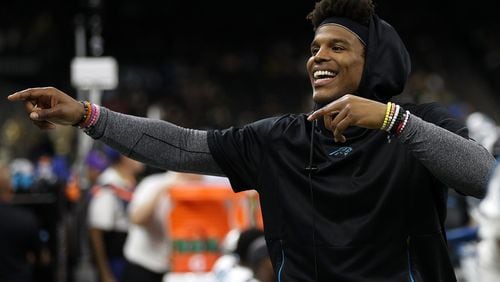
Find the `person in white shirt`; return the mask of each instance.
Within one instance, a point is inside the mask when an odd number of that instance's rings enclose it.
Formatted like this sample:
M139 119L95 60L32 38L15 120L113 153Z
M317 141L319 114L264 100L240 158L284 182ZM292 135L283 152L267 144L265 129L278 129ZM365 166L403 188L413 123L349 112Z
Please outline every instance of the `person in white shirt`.
M99 277L99 281L104 282L110 282L121 281L125 260L123 254L123 246L127 236L129 223L126 211L136 184L136 177L144 168L143 164L122 155L112 150L107 150L107 155L112 164L101 174L97 180L97 185L92 188L88 211L88 217L89 237Z
M194 174L171 172L167 172L152 175L145 177L138 185L134 193L128 209L130 224L128 236L125 244L124 251L125 257L127 261L123 276L123 282L161 282L164 275L169 271L169 261L171 248L168 233L168 223L167 216L170 211L171 205L167 192L172 185L186 184L201 181L203 176Z

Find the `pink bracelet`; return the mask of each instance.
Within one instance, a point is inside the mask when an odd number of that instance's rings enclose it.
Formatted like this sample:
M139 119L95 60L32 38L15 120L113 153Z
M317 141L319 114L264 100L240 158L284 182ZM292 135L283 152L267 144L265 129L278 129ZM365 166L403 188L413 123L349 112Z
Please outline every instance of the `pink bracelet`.
M87 129L95 125L100 115L100 108L98 105L94 104L90 104L90 117L86 119L86 121L79 126L80 128Z

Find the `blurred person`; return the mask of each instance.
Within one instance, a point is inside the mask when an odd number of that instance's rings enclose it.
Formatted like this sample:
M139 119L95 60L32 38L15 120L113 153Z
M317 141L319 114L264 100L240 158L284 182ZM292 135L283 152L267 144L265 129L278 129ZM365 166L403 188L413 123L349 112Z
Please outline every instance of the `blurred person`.
M479 227L479 235L480 239L477 245L477 263L476 267L477 275L477 281L486 282L493 282L500 281L500 164L496 168L493 172L490 179L486 196L479 205L473 212L474 218L478 221Z
M39 237L39 228L37 220L33 213L27 209L16 206L10 203L12 198L11 177L9 168L5 165L0 164L0 281L5 282L23 282L34 281L34 274L35 263L45 262L47 259L47 253L42 246L42 243Z
M243 230L240 235L234 252L238 259L238 265L245 267L251 270L251 262L250 258L251 254L252 244L256 241L264 236L264 231L260 229L256 228L248 228L250 229Z
M92 195L92 187L97 187L99 178L109 166L109 161L104 152L97 150L91 150L84 159L85 172L82 178L79 174L74 174L67 186L74 190L78 191L74 193L79 195L76 208L78 216L78 229L85 228L85 224L79 224L82 223L87 223L88 208ZM82 191L84 195L81 195Z
M469 129L470 137L475 140L486 148L490 152L496 157L500 157L500 128L495 122L492 118L481 112L473 112L467 116L466 120L466 124Z
M104 153L98 150L91 150L87 155L85 159L86 175L88 182L88 186L91 187L96 184L99 177L104 170L109 166L109 162Z
M271 263L268 255L264 237L264 231L257 228L249 228L237 233L238 237L234 249L218 258L212 269L214 276L216 282L262 282L273 281L273 273ZM266 258L271 268L270 278L265 266ZM234 237L234 232L231 232L226 235L225 241Z
M143 164L129 158L110 148L106 148L105 152L110 162L110 166L97 178L97 185L92 188L91 194L91 198L88 205L88 215L87 219L89 230L89 239L99 277L100 282L122 281L122 275L125 264L123 249L127 235L129 224L127 213L127 207L132 197L132 194L136 184L136 177L144 168Z
M161 282L169 269L170 249L171 243L168 236L167 216L171 205L167 192L172 185L177 185L202 181L202 176L197 174L167 172L150 175L141 180L133 194L132 199L128 207L128 213L130 222L128 234L125 244L124 253L127 263L124 270L122 281L127 282Z
M88 206L92 197L92 190L91 188L98 184L98 179L109 165L109 161L103 151L97 150L91 150L85 158L84 163L85 171L83 177L76 173L73 175L67 185L66 190L73 194L74 202L76 202L75 210L78 218L77 222L73 222L78 226L74 226L78 229L85 228L85 224L80 224L88 222L87 221Z
M222 282L226 279L231 279L229 274L235 266L237 266L239 259L235 252L241 232L238 228L230 230L225 236L221 243L220 250L221 250L221 254L214 263L211 270L215 281ZM247 268L244 268L242 275L243 274L244 279L249 279L251 276L251 274ZM233 277L232 280L236 280Z
M36 179L35 176L35 168L33 164L30 160L23 158L16 158L10 162L10 165L12 188L16 193L26 193L30 192Z
M34 170L35 182L32 188L32 192L39 193L57 193L61 187L65 185L69 177L69 171L64 157L56 154L53 143L48 136L42 136L38 142L30 151L30 158L34 165Z
M66 196L71 204L65 216L65 222L67 249L67 263L68 268L67 273L68 282L74 281L77 275L77 271L82 271L82 267L91 268L91 260L89 250L89 235L87 223L88 209L91 197L91 188L95 186L99 177L108 166L108 161L104 153L99 150L91 150L84 159L84 174L82 175L77 171L70 177L65 189Z
M271 282L275 281L275 278L273 270L272 263L269 256L266 243L264 235L260 237L253 241L249 247L248 254L248 262L253 273L255 279L261 282Z
M234 191L257 189L261 203L267 244L277 281L455 281L456 277L447 251L444 223L448 188L473 197L484 197L488 174L495 162L493 156L482 146L469 138L467 128L438 103L396 105L389 100L402 92L411 69L410 57L402 40L391 25L377 16L371 0L320 0L308 15L314 30L310 56L306 65L315 107L312 113L287 114L260 120L242 127L223 130L202 130L186 129L167 122L124 115L85 101L77 101L54 87L28 89L9 95L9 101L24 101L31 120L42 129L54 128L56 124L80 126L91 137L102 141L134 159L168 170L228 176Z
M469 131L470 138L474 140L485 148L496 158L500 158L500 128L492 118L484 113L479 111L477 111L469 114L465 119L465 123ZM478 207L481 199L467 198L467 210L469 214ZM471 222L471 224L475 225L475 222Z
M79 202L78 208L78 212L80 219L81 223L86 223L88 214L88 208L90 201L92 197L92 187L97 187L99 178L103 173L109 166L109 161L104 152L97 150L91 150L87 155L84 162L85 166L84 182L77 178L75 178L75 185L79 191L83 191L84 194ZM85 226L81 226L79 227L85 228Z

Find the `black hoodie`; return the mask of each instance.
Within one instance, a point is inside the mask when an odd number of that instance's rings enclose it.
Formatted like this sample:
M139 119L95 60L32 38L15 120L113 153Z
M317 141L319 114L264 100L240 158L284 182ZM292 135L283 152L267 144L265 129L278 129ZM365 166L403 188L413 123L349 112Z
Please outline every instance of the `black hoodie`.
M403 90L411 70L411 66L410 57L404 44L397 33L392 26L375 15L371 19L369 27L369 36L366 48L365 66L358 93L361 96L375 100L386 102L393 96L400 94Z
M347 143L334 143L332 133L319 123L311 137L312 123L306 120L307 114L290 114L258 121L244 127L209 131L208 142L213 157L230 180L235 192L254 188L259 192L264 221L266 241L278 281L456 281L448 255L443 226L446 207L446 187L438 180L397 140L388 143L385 132L352 127L346 131ZM375 15L370 22L364 72L358 95L380 101L386 101L403 90L410 70L410 59L405 47L395 30ZM405 105L413 114L466 137L467 133L463 126L449 118L445 110L434 105ZM308 170L311 156L315 171Z

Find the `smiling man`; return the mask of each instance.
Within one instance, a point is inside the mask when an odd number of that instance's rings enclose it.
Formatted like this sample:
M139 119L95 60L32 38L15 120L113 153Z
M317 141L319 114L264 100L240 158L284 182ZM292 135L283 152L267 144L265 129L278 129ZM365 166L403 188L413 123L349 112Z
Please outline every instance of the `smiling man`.
M483 197L489 172L495 161L488 151L468 138L467 129L437 104L413 105L396 105L388 100L403 90L410 71L409 54L394 28L375 14L371 0L321 0L308 17L313 24L315 35L311 45L311 56L307 63L315 109L311 114L288 114L257 121L241 128L205 131L182 128L167 122L124 115L86 102L79 102L54 88L37 88L24 90L9 96L10 101L24 100L33 123L42 128L52 128L55 124L78 125L93 138L101 140L130 157L169 170L228 176L235 192L254 188L259 192L265 228L265 236L277 281L456 281L448 255L444 226L447 189L451 188L475 197Z

